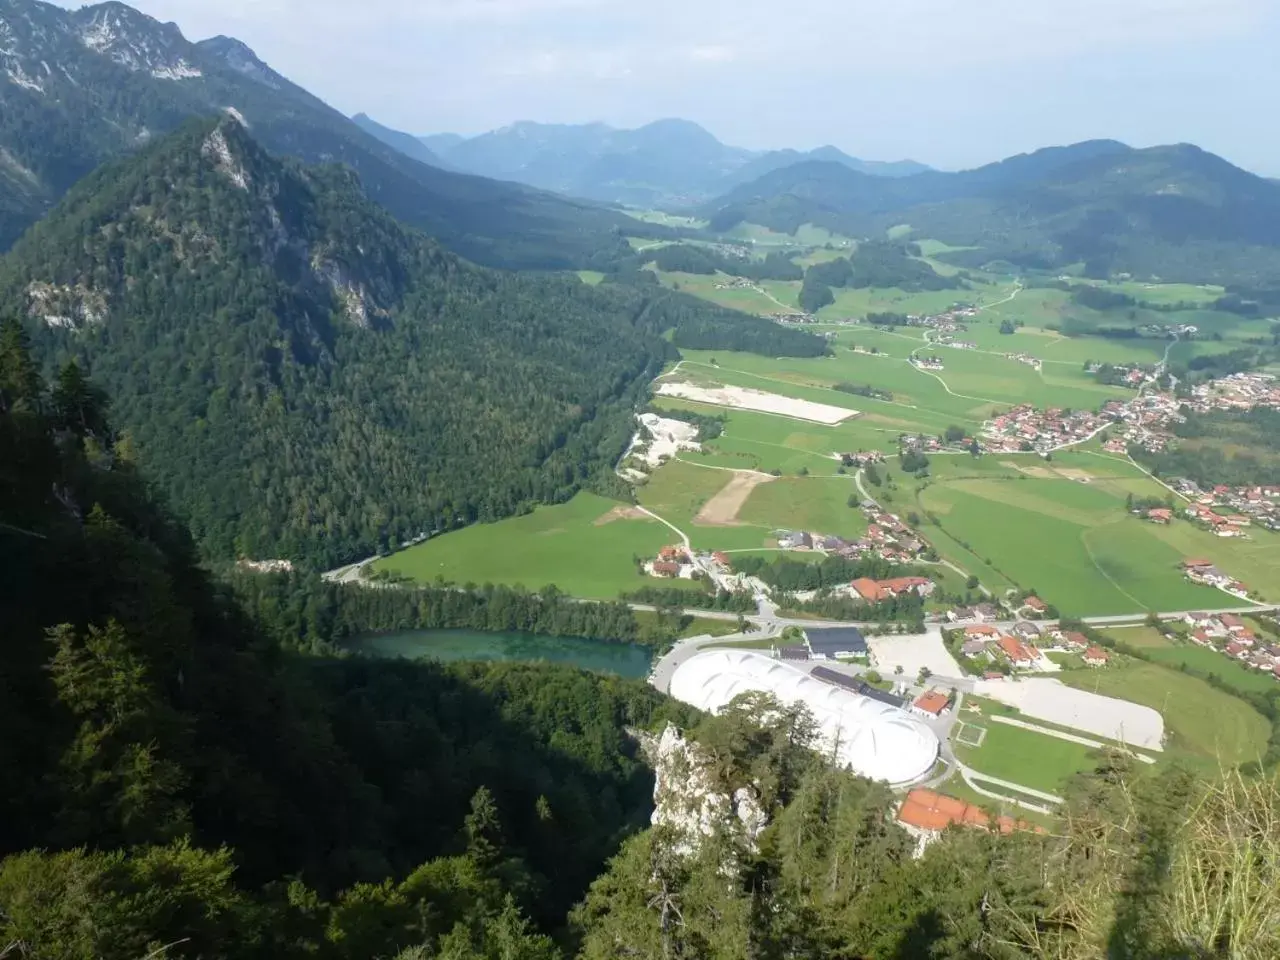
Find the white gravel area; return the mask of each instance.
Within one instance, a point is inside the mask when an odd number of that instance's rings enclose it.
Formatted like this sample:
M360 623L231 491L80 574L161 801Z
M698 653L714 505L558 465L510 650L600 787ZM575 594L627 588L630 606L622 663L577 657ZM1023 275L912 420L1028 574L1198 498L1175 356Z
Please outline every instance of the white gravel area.
M1163 749L1164 723L1160 713L1146 706L1069 687L1056 679L1036 679L981 681L975 685L975 693L1018 709L1027 717L1066 726L1149 750L1159 751Z
M859 415L859 411L736 386L705 387L685 382L663 382L656 387L658 394L702 403L774 414L830 425L834 425Z
M675 419L665 418L649 412L638 416L644 432L649 435L650 440L643 454L637 454L649 467L657 467L665 458L673 458L679 451L686 450L696 451L702 449L697 441L698 429L696 425Z
M965 675L945 647L939 628L931 628L927 633L918 635L866 637L875 668L885 678L892 679L897 666L903 666L903 676L913 681L921 668L926 666L932 675L942 677L961 678Z

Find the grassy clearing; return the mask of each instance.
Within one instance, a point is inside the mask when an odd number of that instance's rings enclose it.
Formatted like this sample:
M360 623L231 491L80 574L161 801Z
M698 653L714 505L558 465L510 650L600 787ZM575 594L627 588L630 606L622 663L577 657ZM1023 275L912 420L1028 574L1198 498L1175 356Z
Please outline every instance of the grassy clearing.
M1170 750L1204 762L1238 764L1256 760L1265 751L1270 729L1265 718L1245 702L1211 686L1203 680L1156 664L1132 662L1123 666L1101 670L1065 671L1057 676L1062 682L1083 689L1145 705L1160 711L1164 717Z
M865 534L867 523L860 510L847 506L849 496L857 497L857 490L851 477L837 480L812 478L784 478L756 487L738 514L742 521L774 529L794 529L819 532L855 539Z
M1147 651L1148 655L1160 663L1176 666L1185 665L1189 668L1205 674L1214 674L1227 685L1239 691L1263 693L1274 691L1278 685L1274 675L1245 667L1218 651L1198 646L1188 641Z
M530 514L490 524L477 524L430 540L378 561L374 566L427 583L441 577L450 582L522 585L534 590L552 584L574 596L596 599L616 599L620 592L656 582L637 573L632 556L650 556L674 538L670 530L653 520L621 519L597 523L619 503L584 492L565 504L538 508ZM685 586L685 581L668 581Z
M1096 764L1096 750L1033 731L995 723L986 723L987 734L979 748L957 743L953 745L957 756L964 764L981 773L1042 791L1059 794L1066 782L1072 775L1092 769Z
M585 270L581 270L576 272L580 280L589 285L596 286L603 282L605 274L597 271Z

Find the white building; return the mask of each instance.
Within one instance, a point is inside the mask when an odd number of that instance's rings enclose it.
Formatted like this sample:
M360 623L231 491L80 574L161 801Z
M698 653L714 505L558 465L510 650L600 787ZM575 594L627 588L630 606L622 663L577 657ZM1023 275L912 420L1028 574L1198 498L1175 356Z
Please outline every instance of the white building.
M740 694L750 692L770 693L783 703L803 703L813 714L828 750L834 748L837 760L861 776L895 785L915 782L929 773L939 755L940 741L925 723L902 710L815 679L802 669L757 652L724 649L702 652L679 665L672 676L669 692L675 699L715 714Z

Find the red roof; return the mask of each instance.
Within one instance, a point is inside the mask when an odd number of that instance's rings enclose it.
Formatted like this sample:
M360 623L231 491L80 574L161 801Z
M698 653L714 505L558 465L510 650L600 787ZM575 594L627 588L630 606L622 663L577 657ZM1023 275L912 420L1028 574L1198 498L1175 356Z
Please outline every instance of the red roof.
M987 625L979 624L965 627L965 634L968 636L992 636L999 633L998 629L993 626Z
M952 824L960 824L987 829L991 827L991 820L980 808L957 799L926 789L921 788L910 791L900 809L897 819L904 824L931 831L941 831ZM1022 821L1016 821L1009 817L1001 816L995 822L995 827L1005 834L1018 830L1033 830L1038 833L1044 833L1044 829Z
M679 573L680 565L675 563L659 561L653 564L653 570L655 574L666 575L675 575Z
M1023 601L1025 606L1037 611L1042 612L1046 610L1047 608L1046 604L1036 596L1033 595L1028 597Z
M1212 561L1201 559L1184 559L1182 566L1185 568L1205 567L1212 566Z
M1038 651L1030 647L1013 637L1002 635L997 642L1000 648L1012 662L1028 662L1038 659Z
M935 716L939 716L948 706L949 699L946 694L936 690L930 690L916 699L914 703L915 707Z
M1106 663L1109 659L1109 654L1104 650L1096 646L1092 646L1087 649L1083 655L1083 659L1087 662L1099 662Z
M868 578L859 578L851 581L851 587L862 598L871 602L877 602L885 598L880 586L877 582Z

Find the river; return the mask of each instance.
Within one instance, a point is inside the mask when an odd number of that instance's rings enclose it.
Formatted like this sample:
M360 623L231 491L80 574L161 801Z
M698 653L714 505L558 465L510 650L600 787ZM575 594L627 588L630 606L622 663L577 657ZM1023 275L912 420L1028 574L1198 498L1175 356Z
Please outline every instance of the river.
M629 678L646 678L653 662L650 648L632 644L511 632L487 632L467 630L414 630L367 636L352 643L351 648L372 655L391 658L432 659L446 662L464 660L495 661L541 661L570 664L582 668L613 673Z

